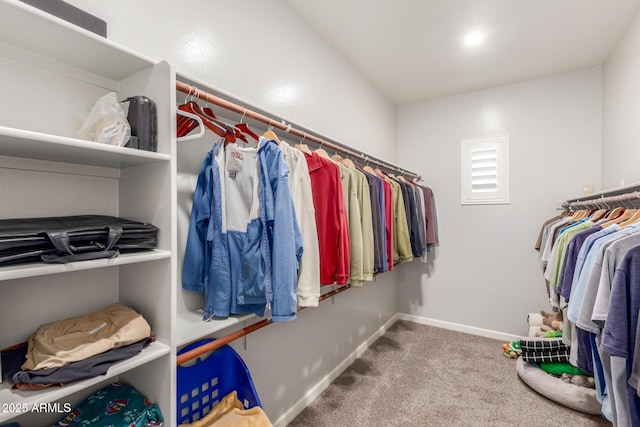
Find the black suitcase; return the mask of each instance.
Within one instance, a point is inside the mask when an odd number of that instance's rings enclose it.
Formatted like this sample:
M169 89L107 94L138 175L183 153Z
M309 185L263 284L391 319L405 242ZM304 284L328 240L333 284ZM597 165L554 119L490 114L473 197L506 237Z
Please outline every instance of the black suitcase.
M129 102L129 106L127 119L131 127L131 140L125 145L126 147L139 149L156 152L157 150L157 113L156 104L150 98L143 96L136 96L125 99L125 102Z
M123 252L153 249L157 246L157 237L158 229L154 225L111 216L93 215L33 218L0 220L0 266L39 261L54 263L65 263L84 260L114 257Z

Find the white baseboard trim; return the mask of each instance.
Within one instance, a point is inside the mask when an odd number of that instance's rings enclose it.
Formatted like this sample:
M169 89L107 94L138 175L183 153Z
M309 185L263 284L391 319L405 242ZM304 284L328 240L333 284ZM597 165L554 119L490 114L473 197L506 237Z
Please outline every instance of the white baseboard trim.
M397 313L393 316L364 342L359 346L317 384L313 387L299 400L273 423L273 427L285 427L333 382L338 376L360 356L399 319L399 314Z
M521 336L495 331L455 323L434 319L428 318L402 313L398 313L399 319L436 327L452 330L504 341L509 342L520 339Z

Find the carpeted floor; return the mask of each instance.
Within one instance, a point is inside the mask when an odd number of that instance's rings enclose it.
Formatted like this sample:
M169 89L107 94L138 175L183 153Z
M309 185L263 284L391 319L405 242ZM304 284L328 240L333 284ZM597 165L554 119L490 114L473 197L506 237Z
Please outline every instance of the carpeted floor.
M541 427L550 425L566 427L612 426L600 417L584 414L556 404L532 390L516 375L515 360L503 356L500 341L399 320L359 358L336 379L320 396L290 423L289 427L357 427L398 426L407 427L470 426Z

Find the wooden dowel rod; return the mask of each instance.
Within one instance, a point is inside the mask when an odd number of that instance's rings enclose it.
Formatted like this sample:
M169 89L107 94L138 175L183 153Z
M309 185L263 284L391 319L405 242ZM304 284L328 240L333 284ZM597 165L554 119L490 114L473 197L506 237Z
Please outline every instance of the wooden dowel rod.
M209 352L213 351L242 337L273 323L270 319L265 319L261 321L224 336L177 356L176 363L178 366ZM338 294L350 288L349 286L344 286L322 295L318 301L322 301ZM301 307L297 310L300 311L305 307Z
M323 139L285 124L279 121L275 121L269 117L236 104L219 97L198 89L186 83L180 81L176 81L176 89L184 93L193 95L201 99L250 118L273 127L314 142L322 147L326 147L335 151L339 151L350 156L366 162L370 162L389 170L402 174L419 178L417 174L385 163L348 149L332 143Z

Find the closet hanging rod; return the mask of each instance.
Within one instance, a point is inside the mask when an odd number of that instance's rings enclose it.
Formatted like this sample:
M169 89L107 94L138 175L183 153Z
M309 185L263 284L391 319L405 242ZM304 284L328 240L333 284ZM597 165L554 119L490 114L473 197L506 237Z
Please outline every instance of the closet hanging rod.
M563 203L569 203L586 201L593 200L591 201L599 200L603 197L617 196L629 193L636 191L640 191L640 183L635 183L617 187L611 188L580 197L568 199Z
M256 323L229 334L184 353L177 356L176 363L179 366L204 354L213 351L242 337L273 323L270 319L265 319ZM323 301L336 295L350 288L350 286L344 286L320 296L319 301ZM304 307L299 307L298 312L304 309Z
M293 127L289 124L266 116L196 88L189 84L180 81L176 81L176 89L184 93L192 95L226 109L253 119L270 126L311 141L317 144L322 148L328 148L335 151L339 151L349 156L360 160L367 163L373 163L389 171L391 171L420 180L420 175L389 163L349 149L325 140L312 134Z
M640 191L633 191L606 197L602 196L585 200L580 200L572 202L564 202L562 205L563 208L568 209L591 208L595 208L614 207L618 205L626 206L627 203L634 207L632 202L640 199Z

